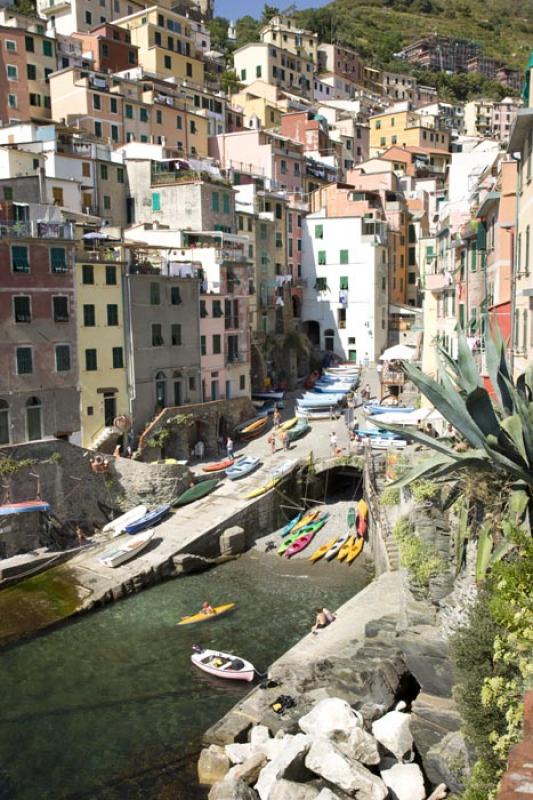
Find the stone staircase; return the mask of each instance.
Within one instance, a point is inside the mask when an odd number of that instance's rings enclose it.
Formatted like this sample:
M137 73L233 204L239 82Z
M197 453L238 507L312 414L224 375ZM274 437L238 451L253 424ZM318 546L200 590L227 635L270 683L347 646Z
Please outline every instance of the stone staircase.
M400 563L399 551L398 546L395 540L391 536L385 540L385 546L387 553L389 562L390 570L392 571L396 571L399 569Z

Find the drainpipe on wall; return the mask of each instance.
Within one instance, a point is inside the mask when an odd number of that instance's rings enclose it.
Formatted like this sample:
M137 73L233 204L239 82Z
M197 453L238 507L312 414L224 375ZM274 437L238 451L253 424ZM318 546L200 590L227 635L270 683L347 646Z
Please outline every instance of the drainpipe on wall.
M519 223L520 192L519 190L520 178L521 156L512 154L512 158L517 162L517 183L516 200L515 223L515 233L513 239L513 250L511 256L511 328L509 360L510 366L511 378L514 374L514 357L515 347L518 343L516 340L517 327L515 323L516 301L516 287L517 273L521 265L516 264L517 249L515 244L518 239Z

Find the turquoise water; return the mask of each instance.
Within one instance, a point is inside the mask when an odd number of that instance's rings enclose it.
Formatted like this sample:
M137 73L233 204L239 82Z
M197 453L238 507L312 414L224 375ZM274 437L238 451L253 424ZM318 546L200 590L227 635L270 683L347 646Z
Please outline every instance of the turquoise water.
M195 643L226 650L250 659L260 672L309 630L316 605L339 606L372 579L369 569L362 560L349 568L341 564L310 565L252 553L203 574L168 582L45 635L0 653L0 800L186 800L206 796L193 786L191 755L197 752L202 733L248 691L251 685L227 682L206 675L190 665L191 646ZM175 624L181 616L196 611L207 598L213 605L237 600L238 608L228 616L194 626L177 628Z

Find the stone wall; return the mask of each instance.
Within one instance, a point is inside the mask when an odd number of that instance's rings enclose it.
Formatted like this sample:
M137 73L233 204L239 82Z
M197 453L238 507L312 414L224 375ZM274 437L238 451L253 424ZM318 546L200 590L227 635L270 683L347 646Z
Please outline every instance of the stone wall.
M220 400L197 404L184 405L165 409L145 430L140 439L139 446L145 461L155 460L159 457L182 459L189 459L193 448L199 440L204 442L206 456L215 458L219 455L218 436L232 435L236 425L258 413L248 397L240 397L229 400ZM158 441L158 435L163 431L169 431L169 436L161 447L149 446L152 440ZM185 415L191 417L187 423L176 424L173 419Z
M32 464L11 475L3 475L2 480L4 489L3 502L19 502L39 497L50 504L52 517L67 538L78 524L87 533L105 524L111 516L141 503L154 506L167 501L187 487L190 476L189 470L179 465L149 465L128 459L108 457L109 469L104 473L94 473L89 466L93 452L61 440L50 440L0 448L0 458L8 457L16 461L30 459ZM28 529L28 521L23 518L36 515L24 514L10 519L8 537L20 537L21 546L16 552L26 552L42 545L44 536L48 533L47 515L39 515L40 525L32 519L32 528Z

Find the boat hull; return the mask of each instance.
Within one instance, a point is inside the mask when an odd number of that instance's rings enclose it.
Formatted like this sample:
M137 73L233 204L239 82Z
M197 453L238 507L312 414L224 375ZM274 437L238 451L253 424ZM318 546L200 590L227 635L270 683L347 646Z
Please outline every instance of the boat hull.
M180 495L172 502L172 506L177 507L186 505L200 499L210 493L216 488L220 481L219 477L213 479L202 481L187 490Z
M128 524L125 528L125 532L131 535L138 533L149 527L149 526L158 524L166 516L170 510L170 504L167 504L160 506L156 509L135 522Z
M345 534L339 538L326 554L324 558L328 561L332 560L336 557L348 538L350 534Z
M155 531L151 529L126 539L123 545L106 551L98 558L99 563L106 567L115 568L134 558L144 550L153 538Z
M249 682L253 681L255 676L255 668L251 663L234 655L216 651L208 650L192 654L191 659L192 663L198 668L212 676L229 680L237 680ZM231 664L237 662L243 663L243 668L239 669L232 669Z
M359 556L363 549L364 543L364 539L360 538L355 541L355 542L346 558L345 563L349 565Z
M234 461L233 459L227 458L227 459L211 464L202 467L202 471L206 473L210 473L215 472L222 471L227 469L233 465Z
M234 603L230 603L214 607L215 614L204 614L200 612L196 614L183 617L181 619L176 625L180 626L201 623L216 619L228 613L235 608L236 604Z
M235 463L234 465L226 470L226 476L231 480L237 480L251 474L261 463L259 458L244 458Z
M307 548L313 539L315 535L315 531L311 531L308 533L303 535L299 538L289 547L285 553L285 558L290 558Z
M104 526L102 530L103 533L112 533L113 537L117 536L124 532L127 525L140 519L148 513L148 508L144 505L140 505L121 515Z

